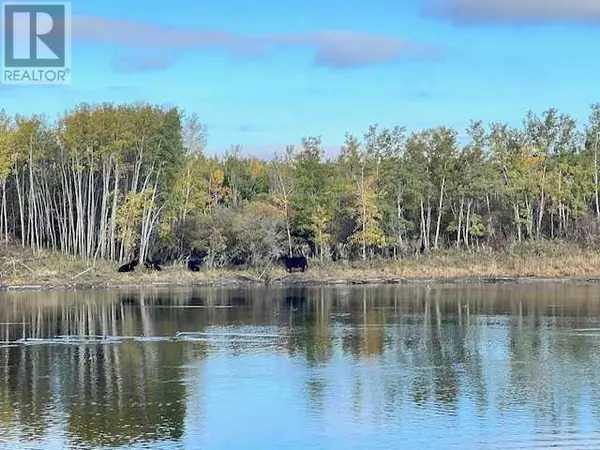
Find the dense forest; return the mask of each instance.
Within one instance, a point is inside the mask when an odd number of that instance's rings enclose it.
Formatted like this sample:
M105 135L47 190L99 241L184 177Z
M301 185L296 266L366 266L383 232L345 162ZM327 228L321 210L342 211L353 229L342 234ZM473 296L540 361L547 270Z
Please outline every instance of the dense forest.
M487 247L500 250L507 242L558 238L593 247L600 236L600 215L598 149L600 133L600 104L592 105L588 123L580 125L570 116L553 109L538 114L528 111L521 125L470 123L464 143L459 131L445 127L409 132L404 127L382 128L373 124L360 136L347 134L337 156L325 159L320 137L304 137L298 146L291 145L267 160L242 155L241 147L233 147L220 157L205 155L206 129L196 115L187 115L176 108L164 108L146 104L81 104L53 122L41 115L11 117L4 112L0 115L0 234L2 241L15 243L37 252L48 248L83 259L123 260L149 257L167 261L183 260L193 252L205 252L208 266L219 267L238 264L261 265L283 254L301 254L318 260L396 258L442 248L469 249Z

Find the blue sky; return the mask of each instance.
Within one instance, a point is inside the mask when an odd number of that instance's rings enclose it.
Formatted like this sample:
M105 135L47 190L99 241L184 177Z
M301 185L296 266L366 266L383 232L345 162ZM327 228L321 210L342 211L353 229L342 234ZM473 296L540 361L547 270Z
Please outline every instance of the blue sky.
M600 1L596 0L323 0L288 1L260 0L182 1L132 0L72 0L73 21L72 85L65 87L0 87L0 106L11 113L43 113L54 116L80 102L137 101L176 105L190 113L197 113L208 128L208 153L219 153L238 143L248 153L266 157L307 135L321 136L330 153L340 146L346 132L362 134L370 124L406 126L410 130L445 124L462 132L471 119L519 124L528 108L538 112L553 106L585 122L591 103L600 102L600 84L596 81L600 68Z

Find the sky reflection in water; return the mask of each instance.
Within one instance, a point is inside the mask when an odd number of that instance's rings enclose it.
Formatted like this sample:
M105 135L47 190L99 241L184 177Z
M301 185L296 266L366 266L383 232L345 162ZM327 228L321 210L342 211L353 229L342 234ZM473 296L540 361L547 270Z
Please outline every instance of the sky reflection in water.
M0 305L0 449L41 448L48 450L67 448L243 449L422 449L599 448L600 376L600 287L592 284L528 284L518 285L425 286L227 290L222 289L28 293L1 294Z

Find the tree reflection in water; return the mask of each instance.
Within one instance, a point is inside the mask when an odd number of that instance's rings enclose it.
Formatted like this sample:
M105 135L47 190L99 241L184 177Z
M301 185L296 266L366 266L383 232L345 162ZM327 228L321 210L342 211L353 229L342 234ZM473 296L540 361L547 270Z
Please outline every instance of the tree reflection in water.
M11 293L0 296L0 333L4 342L0 351L0 442L48 442L48 436L62 436L68 445L126 447L137 442L155 443L158 449L183 440L191 428L200 440L209 438L202 422L221 423L205 396L236 388L234 379L210 376L213 364L242 364L246 357L276 358L289 373L271 378L268 371L257 372L257 383L270 383L291 392L313 423L322 423L337 415L327 432L336 433L335 423L358 424L371 430L405 430L401 420L422 415L443 418L449 427L462 414L472 414L480 431L502 417L533 417L534 422L558 430L577 427L584 414L581 401L587 402L597 423L600 401L596 387L600 381L600 337L587 328L599 328L599 288L592 285L531 285L519 286L426 286L333 288L156 290L89 292ZM238 401L253 402L249 396Z

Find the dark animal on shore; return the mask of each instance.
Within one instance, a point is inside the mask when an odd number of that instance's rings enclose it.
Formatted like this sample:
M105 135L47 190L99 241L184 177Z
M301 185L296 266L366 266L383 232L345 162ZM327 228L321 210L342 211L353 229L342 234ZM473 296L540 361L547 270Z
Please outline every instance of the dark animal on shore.
M202 259L198 258L189 258L187 262L187 269L194 272L198 272L203 261Z
M283 256L282 259L286 267L286 270L291 273L293 269L300 269L304 273L308 266L307 258L303 256L291 257L287 256Z
M144 264L147 269L160 271L162 268L157 260L153 260L147 259L144 263Z
M208 255L208 252L204 250L193 249L188 256L187 261L187 268L189 271L198 272Z
M127 272L133 272L138 264L138 260L134 260L119 267L118 272L122 272L120 273Z

